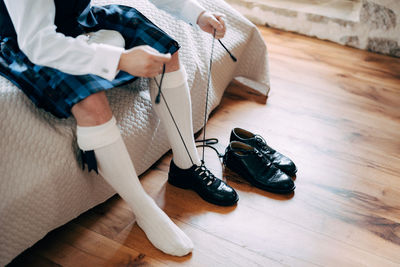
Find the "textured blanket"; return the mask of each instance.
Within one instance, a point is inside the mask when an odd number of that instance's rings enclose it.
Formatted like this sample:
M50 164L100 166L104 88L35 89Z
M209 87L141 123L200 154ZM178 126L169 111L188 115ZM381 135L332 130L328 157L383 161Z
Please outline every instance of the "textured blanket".
M21 252L42 238L50 231L66 223L92 207L106 200L115 193L102 177L82 171L80 166L75 131L76 125L73 118L60 120L35 107L24 94L9 81L0 76L0 262L0 266L5 265ZM240 76L256 82L261 93L267 95L269 88L269 80L266 47L256 27L222 0L209 1L199 0L201 4L209 10L225 13L228 30L222 42L239 58L236 64L216 41L213 60L212 75L209 97L208 114L219 104L224 91L233 78ZM140 79L133 83L107 92L110 103L138 174L142 173L170 149L163 127L152 109L146 79ZM179 42L182 47L179 51L181 60L187 71L192 100L194 131L200 130L203 122L208 66L211 48L212 36L175 18L144 0L122 0L114 1L96 0L91 4L98 5L116 3L135 7Z

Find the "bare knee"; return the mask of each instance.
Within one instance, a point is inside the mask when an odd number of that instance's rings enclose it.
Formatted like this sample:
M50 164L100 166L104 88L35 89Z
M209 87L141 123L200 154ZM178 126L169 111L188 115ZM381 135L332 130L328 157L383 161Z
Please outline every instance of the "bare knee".
M177 71L179 68L179 55L178 51L171 56L171 60L166 64L166 72L170 72Z
M76 104L72 107L71 111L75 118L79 126L90 126L99 125L104 123L110 120L112 116L112 112L109 105L107 98L104 91L102 91L91 95Z

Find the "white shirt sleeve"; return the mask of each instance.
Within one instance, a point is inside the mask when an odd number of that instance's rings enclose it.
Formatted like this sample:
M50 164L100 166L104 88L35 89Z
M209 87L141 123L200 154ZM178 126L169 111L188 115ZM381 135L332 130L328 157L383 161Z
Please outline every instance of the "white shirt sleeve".
M159 8L164 10L192 25L196 25L198 17L201 13L206 10L195 0L149 0Z
M60 33L56 32L56 27L54 23L55 17L55 5L53 0L6 0L4 1L12 21L17 34L19 48L24 52L31 62L35 64L54 68L69 74L75 75L94 74L109 80L113 80L116 77L120 56L125 49L105 44L98 44L94 43L88 44L84 38L76 38L68 37Z

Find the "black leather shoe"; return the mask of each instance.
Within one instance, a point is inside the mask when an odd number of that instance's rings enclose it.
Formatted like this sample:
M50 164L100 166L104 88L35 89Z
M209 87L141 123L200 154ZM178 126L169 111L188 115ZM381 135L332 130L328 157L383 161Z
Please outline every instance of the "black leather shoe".
M291 177L295 176L297 171L297 167L292 160L280 153L274 149L268 146L264 138L259 135L254 134L246 130L239 128L234 128L231 132L230 141L239 141L249 145L255 148L263 153L273 164L284 172Z
M284 194L292 192L295 188L294 183L290 177L274 165L265 155L255 148L241 142L236 141L232 141L226 149L224 157L224 165L233 171L237 173L246 180L256 187L271 192Z
M223 181L217 178L203 165L199 166L195 165L188 169L181 169L175 165L173 161L171 161L168 180L169 183L180 188L193 190L199 194L205 201L218 205L223 206L230 206L235 204L239 199L238 195L234 189L228 185Z

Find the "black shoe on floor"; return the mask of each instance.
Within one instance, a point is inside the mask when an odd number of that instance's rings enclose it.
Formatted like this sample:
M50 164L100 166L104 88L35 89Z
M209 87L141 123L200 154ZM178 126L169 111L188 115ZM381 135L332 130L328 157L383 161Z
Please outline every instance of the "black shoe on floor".
M195 165L188 169L181 169L175 165L171 159L168 181L171 184L180 188L193 190L199 194L204 200L213 204L224 206L231 206L235 204L239 199L238 195L234 189L228 185L223 181L217 178L203 165L199 166Z
M295 176L297 171L297 167L292 160L280 153L274 149L268 146L264 138L259 135L254 134L246 130L239 128L234 128L231 132L230 141L237 141L242 142L256 148L256 149L260 151L277 167L291 177Z
M246 180L256 187L270 192L284 194L292 192L295 188L294 183L290 177L278 168L262 153L258 149L241 142L236 141L232 141L226 149L224 157L224 165L233 171L237 173Z

